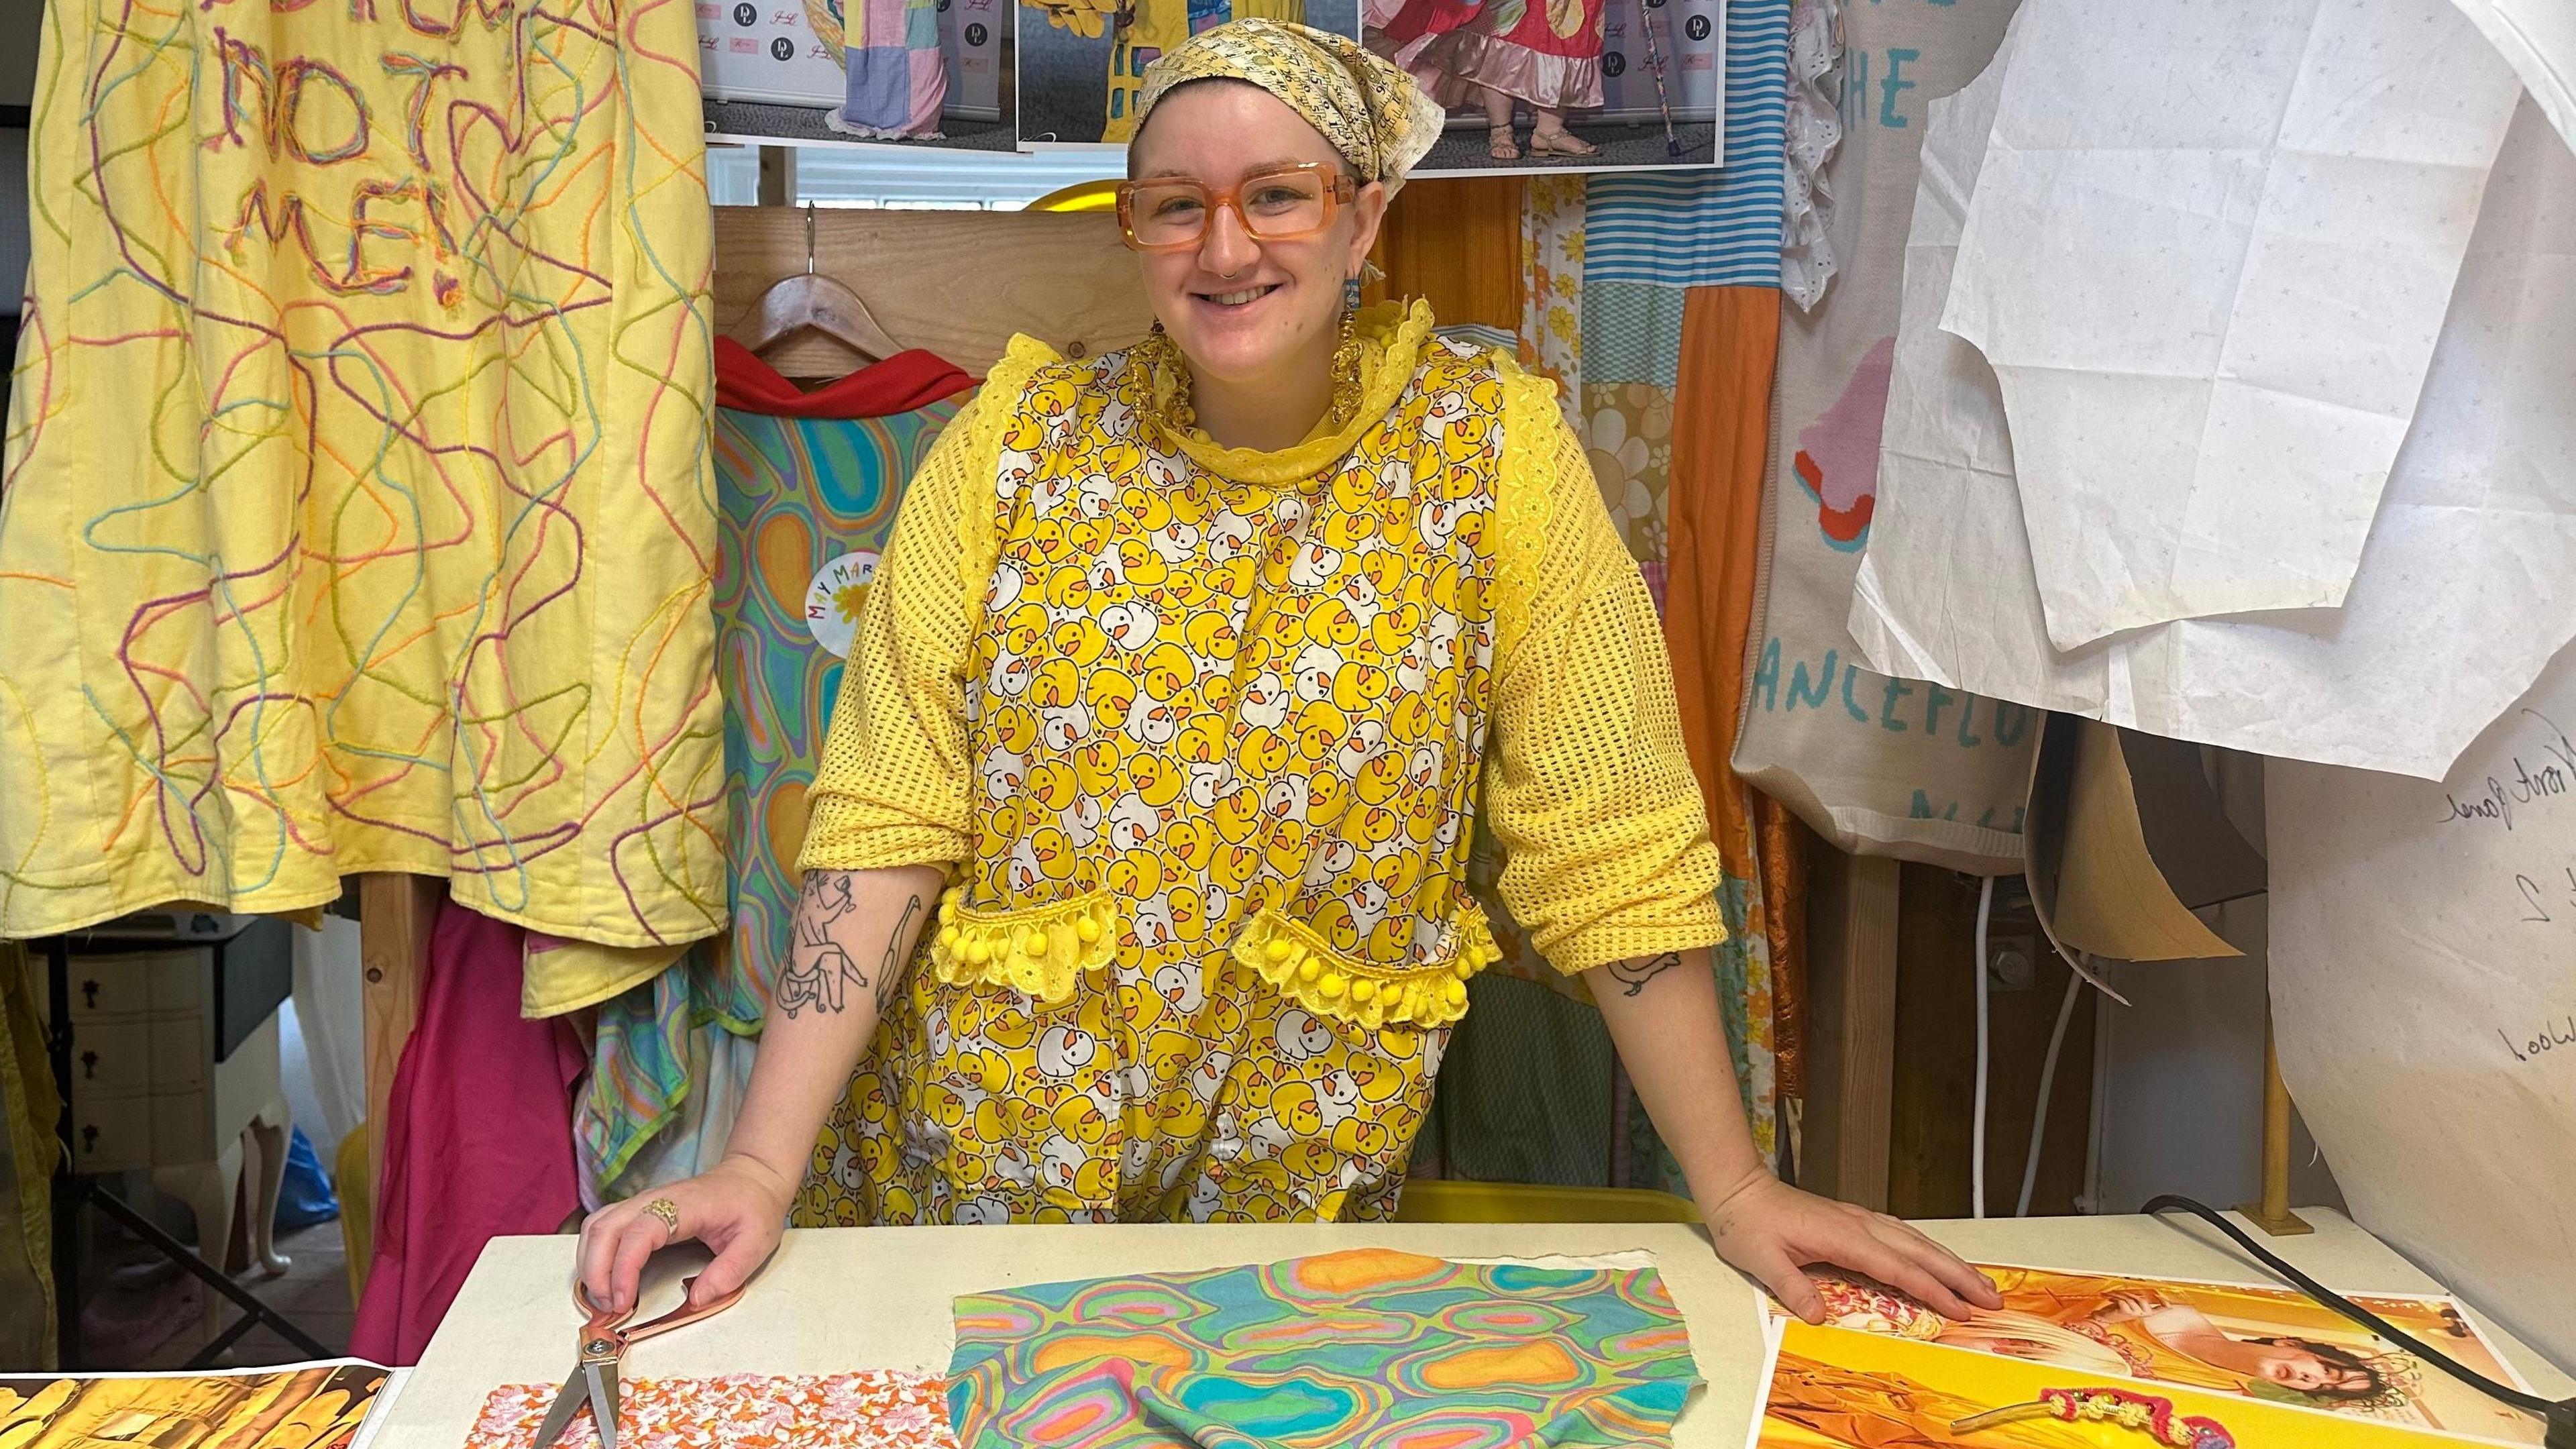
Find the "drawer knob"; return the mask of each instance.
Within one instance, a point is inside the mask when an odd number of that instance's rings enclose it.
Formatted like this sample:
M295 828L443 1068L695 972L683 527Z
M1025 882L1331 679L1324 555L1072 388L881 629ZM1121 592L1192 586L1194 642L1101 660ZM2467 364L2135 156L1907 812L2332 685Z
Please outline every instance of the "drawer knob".
M98 993L100 989L99 983L94 979L88 979L83 982L82 989L86 1007L91 1010L95 1010Z
M99 1056L95 1050L85 1050L81 1055L84 1079L94 1079L94 1068Z

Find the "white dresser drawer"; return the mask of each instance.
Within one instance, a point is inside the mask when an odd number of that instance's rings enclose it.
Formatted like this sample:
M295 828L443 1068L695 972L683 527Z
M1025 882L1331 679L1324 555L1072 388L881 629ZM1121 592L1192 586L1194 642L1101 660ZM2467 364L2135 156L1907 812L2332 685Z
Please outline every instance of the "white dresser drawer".
M201 949L156 954L151 958L149 968L151 1009L158 1013L202 1013L209 1009L210 980L213 968L212 952Z
M210 1047L207 1018L197 1014L167 1015L157 1013L148 1020L150 1056L149 1085L152 1091L200 1090L205 1084Z
M151 1097L128 1097L99 1097L75 1100L72 1146L76 1171L85 1174L113 1173L152 1166L153 1109Z
M150 1011L155 955L126 954L73 956L68 977L70 1009L76 1032L83 1021L100 1016L141 1016Z
M213 1160L221 1146L211 1124L209 1100L203 1093L191 1092L157 1094L148 1098L152 1162L165 1166ZM222 1141L239 1135L239 1124Z
M140 1096L151 1091L153 1078L153 1023L148 1019L96 1018L81 1023L76 1030L72 1054L72 1090L76 1101L87 1101L101 1097Z

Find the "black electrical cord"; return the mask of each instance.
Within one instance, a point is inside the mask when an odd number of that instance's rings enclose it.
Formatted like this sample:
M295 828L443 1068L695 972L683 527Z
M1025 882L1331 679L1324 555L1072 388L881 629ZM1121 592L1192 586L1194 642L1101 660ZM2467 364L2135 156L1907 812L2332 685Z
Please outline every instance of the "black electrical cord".
M2544 1449L2576 1449L2576 1399L2555 1402L2502 1384L2472 1370L2328 1288L2266 1248L2214 1210L2194 1200L2177 1195L2161 1195L2147 1202L2140 1211L2150 1216L2177 1211L2193 1214L2215 1227L2274 1272L2322 1304L2363 1325L2474 1388L2502 1402L2540 1417L2546 1426Z

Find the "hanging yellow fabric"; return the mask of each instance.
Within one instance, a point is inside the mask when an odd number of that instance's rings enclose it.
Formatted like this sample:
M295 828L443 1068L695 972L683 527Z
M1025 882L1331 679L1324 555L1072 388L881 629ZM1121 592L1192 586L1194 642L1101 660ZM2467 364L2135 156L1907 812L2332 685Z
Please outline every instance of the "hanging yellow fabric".
M50 1186L61 1148L57 1135L61 1106L34 1006L25 950L14 942L0 944L0 1362L41 1370L55 1367L55 1287L52 1275L52 1214Z
M0 936L58 932L179 897L267 913L325 903L352 870L449 874L466 904L559 935L636 947L709 934L723 918L721 721L707 605L714 529L704 422L711 375L705 296L712 256L691 11L602 0L542 9L507 0L145 6L58 0L46 11L33 142L30 288L7 433L0 589Z

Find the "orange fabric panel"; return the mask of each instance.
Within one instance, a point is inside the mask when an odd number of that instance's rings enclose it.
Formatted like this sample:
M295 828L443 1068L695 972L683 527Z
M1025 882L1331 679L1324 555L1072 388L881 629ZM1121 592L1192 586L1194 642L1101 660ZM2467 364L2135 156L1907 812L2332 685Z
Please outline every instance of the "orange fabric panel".
M1366 293L1372 302L1394 296L1427 300L1442 326L1480 324L1518 333L1522 315L1521 226L1524 182L1516 176L1429 178L1407 184L1389 207L1373 258L1387 276Z
M1809 832L1791 811L1753 787L1744 786L1753 803L1772 976L1775 1090L1783 1100L1803 1097L1803 1030L1807 1012L1806 903Z
M1686 300L1668 491L1669 576L1664 627L1676 678L1684 735L1728 874L1751 879L1759 867L1745 856L1752 836L1750 793L1727 767L1743 688L1743 668L1754 600L1761 493L1766 467L1768 413L1778 338L1780 294L1770 287L1691 288Z
M1771 970L1775 1079L1782 1098L1802 1096L1805 1001L1805 843L1791 815L1738 779L1728 764L1742 693L1759 553L1760 506L1767 465L1769 406L1777 351L1780 293L1767 287L1693 288L1686 298L1668 498L1669 577L1664 627L1676 678L1685 739L1727 872L1759 881Z

